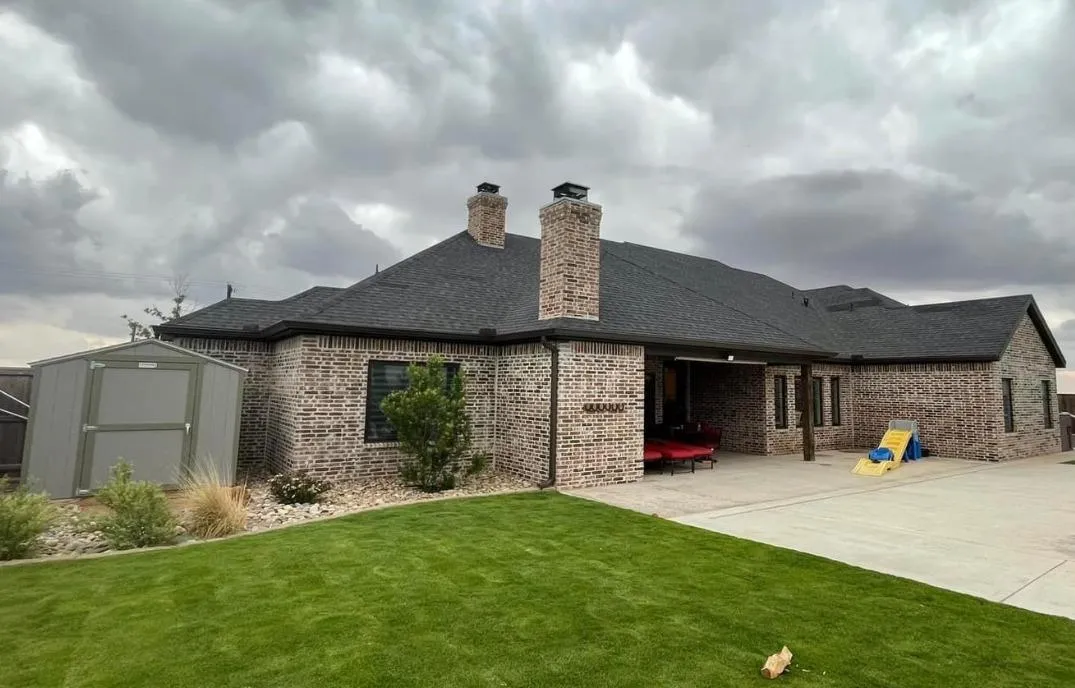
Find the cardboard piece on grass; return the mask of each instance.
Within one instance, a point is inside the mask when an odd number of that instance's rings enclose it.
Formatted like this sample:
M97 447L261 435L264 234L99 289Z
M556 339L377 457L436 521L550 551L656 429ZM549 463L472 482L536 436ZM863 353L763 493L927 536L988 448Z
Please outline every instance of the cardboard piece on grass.
M763 676L770 679L775 679L785 672L792 661L793 655L787 646L784 646L780 652L769 656L761 671Z

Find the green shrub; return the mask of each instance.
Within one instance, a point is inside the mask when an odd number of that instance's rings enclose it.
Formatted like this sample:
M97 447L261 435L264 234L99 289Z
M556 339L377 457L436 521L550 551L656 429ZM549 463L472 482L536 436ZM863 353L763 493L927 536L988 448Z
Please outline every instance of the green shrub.
M397 432L397 437L406 456L400 472L405 481L428 492L450 489L456 485L459 474L467 470L466 460L470 453L471 437L471 423L466 409L465 380L462 370L448 382L443 357L434 356L425 364L411 364L408 369L408 388L391 393L382 404L383 411Z
M133 470L129 463L122 460L112 468L109 482L98 491L97 500L112 511L99 521L99 528L113 549L127 549L169 544L175 540L178 522L162 489L156 484L132 479Z
M3 475L0 479L0 560L9 560L29 557L33 554L37 543L37 537L45 531L55 520L56 512L45 494L31 492L25 485L10 490L7 477Z
M294 471L273 475L268 482L270 493L281 504L305 504L317 502L321 495L331 488L331 483L310 475L304 471Z
M490 462L490 458L488 454L483 452L477 452L471 456L466 472L468 476L471 476L479 474L487 468Z

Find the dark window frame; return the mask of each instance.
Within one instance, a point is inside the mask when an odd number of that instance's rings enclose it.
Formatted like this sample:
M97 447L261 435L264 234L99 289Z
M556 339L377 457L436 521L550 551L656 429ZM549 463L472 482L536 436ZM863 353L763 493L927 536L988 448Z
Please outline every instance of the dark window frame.
M787 375L776 375L774 378L774 424L777 429L786 429L788 426L788 414Z
M1045 429L1053 429L1055 425L1052 403L1052 396L1053 398L1051 380L1042 380L1042 385L1043 418Z
M832 426L842 426L841 403L841 378L837 376L830 377L830 404L831 422Z
M393 391L406 388L405 386L392 389L375 402L373 393L373 374L376 366L396 366L403 367L405 371L411 364L425 365L426 361L409 361L370 359L367 366L366 397L363 438L365 444L385 444L398 442L398 436L394 428L389 432L384 429L385 425L391 426L380 407L383 400ZM448 384L458 374L461 368L460 362L444 362ZM373 427L374 422L377 426Z
M813 423L814 427L823 427L824 423L823 406L823 377L815 375L812 379L814 403L813 406Z
M1002 378L1002 399L1003 405L1004 427L1005 433L1012 433L1015 431L1014 410L1014 399L1013 378Z

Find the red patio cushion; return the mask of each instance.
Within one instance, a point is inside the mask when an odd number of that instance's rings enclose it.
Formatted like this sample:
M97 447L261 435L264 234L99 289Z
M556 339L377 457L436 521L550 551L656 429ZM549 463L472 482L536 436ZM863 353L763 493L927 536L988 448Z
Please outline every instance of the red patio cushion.
M662 440L657 441L656 445L665 456L665 458L674 458L669 453L674 451L677 458L700 458L712 456L713 448L697 445L693 445L672 440Z
M644 461L657 461L664 458L660 448L652 442L646 441L644 445Z
M689 447L681 446L662 440L656 440L647 442L651 449L660 452L662 458L668 460L684 461L694 458L698 455L698 447Z

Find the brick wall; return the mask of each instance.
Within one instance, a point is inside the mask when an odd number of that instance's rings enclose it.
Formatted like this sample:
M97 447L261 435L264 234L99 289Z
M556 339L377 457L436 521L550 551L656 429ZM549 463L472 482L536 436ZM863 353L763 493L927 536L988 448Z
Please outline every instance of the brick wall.
M551 361L551 354L540 343L502 347L496 362L494 453L497 468L537 483L547 477L548 467Z
M976 363L868 365L856 366L853 377L854 393L855 444L862 447L876 446L886 430L889 421L895 419L917 420L922 443L935 456L996 461L1002 457L998 439L1003 429L999 380L995 363Z
M274 343L270 382L270 391L268 401L268 421L266 431L265 463L271 472L282 472L295 465L300 447L299 436L299 421L304 400L303 337L295 337Z
M1060 452L1059 410L1056 389L1056 366L1031 319L1028 314L1023 319L1004 355L996 366L998 378L1012 378L1013 400L1014 433L1003 433L1003 415L1000 423L999 456L1003 459L1021 458ZM1053 428L1046 428L1042 388L1042 381L1048 381L1051 393L1049 399ZM1002 405L998 411L1003 414Z
M472 420L474 450L492 453L494 420L495 347L403 340L383 340L337 336L303 336L301 343L300 378L303 394L293 441L297 448L292 453L293 467L305 469L331 479L348 479L396 475L402 455L397 443L365 443L365 422L369 361L422 362L437 354L442 355L447 363L459 363L467 378L468 409Z
M542 208L539 213L541 229L539 284L539 319L567 317L587 319L599 319L600 227L602 211L600 206L584 201L562 198Z
M558 413L558 454L557 481L560 486L573 487L635 481L642 477L644 366L644 348L637 346L583 342L561 342ZM583 406L589 403L623 404L622 410L586 411Z
M244 381L237 464L240 469L248 469L263 466L265 459L265 442L268 423L272 383L272 344L245 340L233 340L180 337L170 340L174 344L247 369L248 373Z
M707 422L722 429L721 450L757 454L765 454L767 450L766 424L765 365L725 364L690 362L690 407L692 420Z
M498 468L536 482L547 476L550 353L538 344L497 347L307 335L271 344L250 341L177 338L177 344L246 368L239 446L239 467L308 468L331 478L386 476L396 473L402 455L396 443L366 443L364 437L369 361L423 361L438 353L460 364L469 377L468 392L476 450L490 452ZM875 446L892 418L918 419L923 442L935 455L994 461L1049 453L1059 450L1058 409L1054 393L1051 398L1054 429L1045 429L1040 382L1055 382L1055 367L1030 319L1025 319L1000 363L868 365L860 366L816 365L813 373L823 379L821 403L825 425L814 428L818 450ZM645 373L653 371L657 418L660 422L661 361L645 358L642 347L570 341L561 345L558 483L567 487L633 481L641 476ZM724 428L723 449L749 453L783 454L801 451L801 428L796 426L795 386L799 366L720 365L692 362L690 388L692 417ZM775 428L774 381L779 374L788 377L788 428ZM1013 378L1015 433L1003 433L1001 377ZM831 378L841 378L841 426L832 426ZM583 410L586 403L623 403L623 410Z
M812 376L822 378L822 396L814 401L821 406L823 413L823 425L814 427L815 450L847 449L856 447L854 410L855 400L852 381L854 374L850 365L813 365ZM800 366L769 365L765 367L765 423L767 439L766 453L776 455L802 452L802 429L798 422L800 412L796 404L795 382L801 371ZM787 380L787 428L777 428L775 421L776 416L775 377L783 375ZM831 381L834 376L840 378L840 426L833 425ZM813 422L810 418L803 422Z

